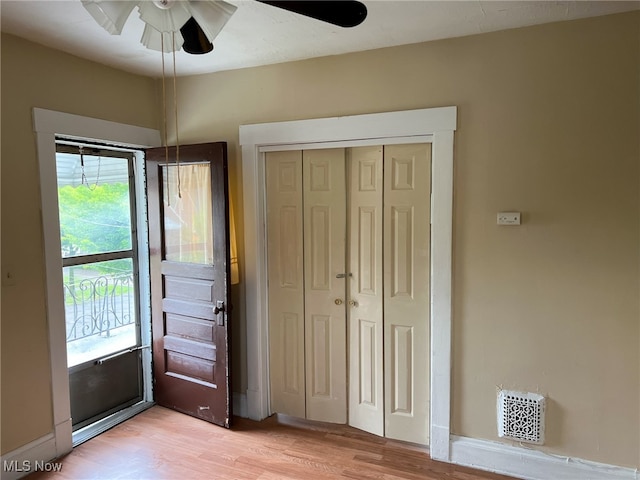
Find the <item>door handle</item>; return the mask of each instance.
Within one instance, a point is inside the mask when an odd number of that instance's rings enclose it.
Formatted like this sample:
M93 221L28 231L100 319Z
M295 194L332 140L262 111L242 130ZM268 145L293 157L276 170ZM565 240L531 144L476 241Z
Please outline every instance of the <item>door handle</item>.
M334 300L335 305L341 305L343 304L343 300L338 298L339 299L335 299L335 302Z
M350 299L349 304L352 307L356 307L358 306L358 302L353 300L351 300Z
M224 313L225 311L224 301L217 300L216 303L215 307L213 307L213 312L215 316L216 314L217 320L217 325L220 326L224 326L224 315L220 316L219 315L220 313Z
M134 347L112 354L95 360L95 365L101 365L108 361L129 353L151 347L151 345L143 345Z
M347 276L352 277L352 273L338 273L337 275L336 273L336 278L339 279L345 278Z
M216 301L216 305L217 306L213 307L213 312L216 316L217 315L220 313L225 311L224 304L224 302L222 301Z

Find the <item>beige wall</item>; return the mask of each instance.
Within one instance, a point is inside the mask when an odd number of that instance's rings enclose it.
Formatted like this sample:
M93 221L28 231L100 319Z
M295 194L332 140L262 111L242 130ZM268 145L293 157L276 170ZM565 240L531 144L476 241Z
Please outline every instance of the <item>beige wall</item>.
M225 140L229 145L232 191L239 219L238 234L242 239L240 151L238 145L238 126L243 124L454 105L458 106L458 127L455 140L454 294L452 429L454 434L496 441L496 387L541 392L549 397L546 452L631 467L640 467L640 234L640 14L633 13L237 71L183 78L179 80L180 143ZM48 431L51 422L44 303L32 301L43 296L44 271L38 214L37 169L28 110L35 105L148 126L158 123L148 95L154 92L146 80L107 70L135 93L127 104L114 107L107 99L78 100L65 82L81 81L69 73L63 81L41 80L50 55L76 66L79 76L96 78L103 68L3 36L2 53L2 258L21 260L18 286L2 288L2 401L3 453ZM242 392L246 386L243 310L236 332L235 389ZM495 213L502 210L522 210L524 223L519 227L496 227ZM19 191L26 204L19 213L6 205ZM21 415L32 415L27 433L17 426ZM14 56L27 53L34 64L22 66ZM15 365L26 362L27 374L15 374ZM82 82L80 90L89 96L91 87ZM18 124L7 126L7 119L16 117ZM9 90L16 97L6 105ZM7 73L7 66L23 70ZM145 104L134 110L133 101Z
M639 145L640 17L638 13L500 32L450 40L181 79L179 134L184 143L223 139L230 142L231 169L239 179L238 125L244 124L453 105L458 105L459 120L455 140L454 306L453 357L453 434L496 441L496 388L541 392L549 397L546 451L630 467L640 465L639 248ZM521 210L524 221L521 227L496 227L496 212L503 210Z
M39 176L32 122L32 107L38 107L154 128L159 127L154 80L112 69L3 34L1 57L2 77L1 81L2 119L1 249L2 271L9 269L16 274L16 286L2 286L1 389L1 450L4 454L52 431L51 382L44 286L45 278L39 192Z

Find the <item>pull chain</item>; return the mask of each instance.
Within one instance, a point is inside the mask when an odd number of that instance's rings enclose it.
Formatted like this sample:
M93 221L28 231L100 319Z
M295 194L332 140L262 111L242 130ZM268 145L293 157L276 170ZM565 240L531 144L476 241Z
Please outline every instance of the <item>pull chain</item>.
M176 139L176 158L177 172L178 194L178 198L182 198L181 195L181 187L180 168L179 145L178 113L177 94L177 79L176 70L175 47L175 31L172 31L173 53L173 76L174 98L175 125Z
M162 85L163 107L163 120L166 169L167 187L167 205L170 206L171 197L170 194L169 167L169 149L167 135L167 119L166 82L164 52L164 37L165 33L161 31L162 69ZM173 76L173 87L174 105L175 119L176 141L176 160L177 178L178 198L181 198L181 185L179 147L178 120L177 93L177 81L175 51L175 32L172 30L172 38Z
M84 157L83 151L83 147L79 147L80 155L81 175L81 185L88 185L85 172Z
M165 160L166 166L165 170L166 184L166 190L167 206L171 206L171 203L169 173L169 159L167 133L167 112L166 99L165 72L164 49L164 33L161 31L161 44L162 66L162 92L163 114L163 141L165 148Z
M98 167L97 171L96 180L93 187L90 186L86 176L85 169L83 148L81 145L79 148L80 155L81 175L81 185L85 185L92 191L96 189L98 185L99 181L101 165L101 156L98 156Z

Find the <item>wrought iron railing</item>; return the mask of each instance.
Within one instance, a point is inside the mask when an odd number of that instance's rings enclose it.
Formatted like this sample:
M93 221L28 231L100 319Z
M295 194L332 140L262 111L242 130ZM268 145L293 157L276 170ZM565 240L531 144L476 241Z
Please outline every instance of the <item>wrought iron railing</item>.
M129 275L107 275L84 279L78 282L64 283L64 288L67 334L67 342L97 335L108 337L116 329L135 323L136 319L135 311L136 307L134 294L135 290L133 276Z

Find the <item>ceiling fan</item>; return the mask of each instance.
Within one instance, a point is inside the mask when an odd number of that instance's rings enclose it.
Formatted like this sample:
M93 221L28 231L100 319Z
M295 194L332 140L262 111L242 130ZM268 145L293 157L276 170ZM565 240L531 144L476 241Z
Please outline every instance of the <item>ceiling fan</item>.
M220 0L82 0L82 4L97 22L110 33L119 35L132 10L137 6L140 18L146 23L140 43L151 49L166 52L176 51L182 49L189 54L202 54L210 52L213 48L213 41L236 10L236 6ZM355 0L256 0L262 3L345 28L356 26L363 22L367 14L366 5ZM169 32L171 36L165 36Z

